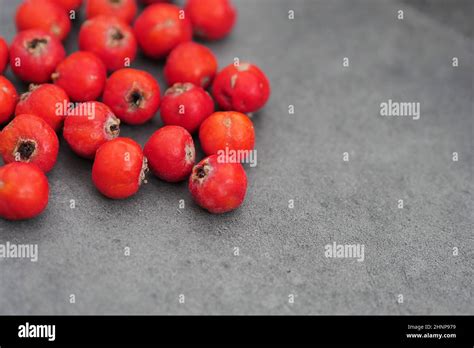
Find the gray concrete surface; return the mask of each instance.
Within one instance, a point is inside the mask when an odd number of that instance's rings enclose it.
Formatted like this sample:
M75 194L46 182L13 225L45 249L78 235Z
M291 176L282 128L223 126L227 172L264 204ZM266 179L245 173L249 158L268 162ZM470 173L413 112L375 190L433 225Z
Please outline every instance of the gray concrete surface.
M474 314L473 290L472 117L472 38L454 24L407 2L368 0L349 1L275 0L236 0L239 12L238 26L228 39L208 45L216 52L221 68L237 57L259 64L270 76L273 92L268 106L254 117L257 136L258 166L247 170L250 185L245 203L238 211L220 216L210 215L193 204L185 183L171 186L152 177L134 198L113 202L96 193L90 178L91 162L77 158L62 140L58 164L49 175L51 194L48 210L35 220L20 222L0 221L0 243L38 243L39 262L15 259L0 259L0 314ZM387 100L421 102L421 119L380 117L379 104ZM365 261L325 258L324 246L333 242L365 244ZM1 34L10 40L14 33L13 15L16 1L0 0ZM122 135L135 138L142 144L162 124L157 116L153 122L141 127L122 127ZM153 72L165 90L161 64L141 57L133 66ZM451 0L452 6L461 6L467 18L472 19L472 5ZM66 42L69 52L76 48L74 33ZM452 68L452 57L459 57L459 67ZM295 105L295 115L288 115L288 104ZM343 57L350 58L350 67L342 67ZM178 210L179 199L186 201L186 209ZM288 20L288 10L295 10L295 20ZM397 20L397 10L404 10L404 20ZM452 162L452 152L459 152L459 161ZM404 209L397 209L398 199L404 199ZM185 294L185 304L178 303L178 295ZM343 162L343 152L349 152L349 162ZM130 247L131 256L123 256L125 247ZM70 209L70 199L76 200L76 209ZM75 294L76 304L69 303L70 294ZM293 305L288 302L290 293L296 297ZM294 200L294 209L288 208L289 200ZM458 248L460 254L453 256L453 248ZM241 255L233 256L235 246ZM396 302L402 293L403 303Z

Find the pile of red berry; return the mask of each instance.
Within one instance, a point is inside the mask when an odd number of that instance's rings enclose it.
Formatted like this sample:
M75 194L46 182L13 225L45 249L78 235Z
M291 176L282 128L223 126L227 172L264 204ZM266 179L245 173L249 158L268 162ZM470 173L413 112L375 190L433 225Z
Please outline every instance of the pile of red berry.
M242 205L247 189L246 173L240 161L221 160L221 151L253 151L255 138L253 123L247 115L261 109L270 97L270 86L265 74L255 65L236 61L217 73L218 63L212 51L205 46L192 41L193 35L205 40L218 40L229 34L235 24L236 12L229 0L188 0L184 9L162 0L142 0L148 6L137 16L138 8L136 0L85 0L86 21L81 26L78 39L80 50L67 56L61 41L67 37L82 0L24 0L17 9L15 20L18 32L10 46L0 36L0 74L9 62L12 71L21 80L31 84L28 91L19 97L12 82L0 75L0 123L7 124L0 133L0 153L5 164L0 169L0 217L13 220L32 218L41 213L48 205L49 185L45 175L56 163L59 147L58 133L62 133L66 142L77 155L93 160L92 181L102 194L113 199L122 199L135 194L144 180L148 169L161 180L175 183L189 178L189 189L196 203L212 213L225 213ZM121 122L133 125L141 125L152 119L159 109L164 126L153 133L143 149L133 139L119 136ZM139 47L146 56L155 59L166 58L164 75L169 87L161 98L159 84L149 72L130 68L136 56ZM191 134L197 132L206 157L195 166L195 147ZM215 112L215 102L221 111Z

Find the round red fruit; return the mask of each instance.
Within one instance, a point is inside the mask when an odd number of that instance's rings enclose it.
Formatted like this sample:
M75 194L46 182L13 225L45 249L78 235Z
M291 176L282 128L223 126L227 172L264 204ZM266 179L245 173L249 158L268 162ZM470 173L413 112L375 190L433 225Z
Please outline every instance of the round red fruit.
M105 85L107 74L106 69L101 59L91 52L78 51L73 53L61 62L57 67L55 72L52 76L53 82L65 90L71 100L80 102L91 101L99 98L102 94Z
M190 17L195 34L202 38L210 40L218 40L228 35L234 27L236 19L236 11L229 0L188 0L187 4L185 8L186 14Z
M16 35L10 48L10 65L14 73L22 80L26 82L38 83L44 83L50 80L52 74L57 66L65 57L65 52L64 48L59 40L50 34L42 30L34 29L20 32Z
M29 87L29 91L21 95L20 99L16 107L15 112L16 115L27 114L33 114L40 117L50 125L55 131L59 131L63 123L69 102L69 98L65 91L62 88L52 84L47 84L37 85L31 84Z
M245 171L243 167L240 163L232 163L220 162L217 155L213 155L204 159L193 168L189 181L189 189L193 198L198 205L212 213L223 213L231 211L239 207L243 202L245 197L247 186L247 179Z
M216 101L221 108L225 110L234 110L245 113L251 113L259 110L265 105L270 95L270 85L268 80L264 73L256 66L248 63L242 63L238 65L231 64L218 73L214 81L212 88L212 93Z
M180 43L192 40L192 28L191 23L185 14L183 10L176 6L171 4L159 3L147 7L136 20L134 25L134 29L139 45L147 56L154 58L162 58L169 54L170 51Z
M136 0L87 0L86 5L86 18L89 19L100 15L111 16L117 17L125 22L130 23L132 22L137 12L137 7Z
M1 75L4 71L8 63L8 59L9 55L8 50L8 46L5 40L1 37L0 38L0 73Z
M49 172L54 166L56 162L59 148L59 143L58 138L54 130L41 118L37 116L28 114L23 114L15 117L0 133L0 153L5 163L18 162L24 162L36 164L39 168L45 172Z
M145 181L145 177L147 170L147 161L143 154L140 145L130 138L117 138L103 144L97 151L92 170L92 179L97 189L105 196L112 199L121 199L129 197L135 194L138 190L141 184Z
M109 71L114 71L118 69L130 66L131 62L135 59L137 50L137 43L133 32L131 28L126 22L114 17L110 17L101 15L87 20L82 24L79 34L79 46L81 50L93 52L100 57Z
M60 6L49 0L25 0L18 8L16 14L16 26L19 32L20 31L31 29L41 29L53 35L60 40L65 40L71 29L71 22L66 12Z
M21 220L33 218L43 212L48 203L49 187L47 179L45 175L36 165L27 163L11 163L0 167L0 217L10 220Z
M53 2L58 5L69 13L69 11L79 9L82 3L82 0L50 0Z
M154 174L161 179L170 182L178 182L188 178L195 163L195 149L193 140L189 132L184 128L177 126L165 126L156 131L149 139L144 148L144 154L147 158L149 167Z
M9 121L14 112L18 99L18 95L16 90L14 86L8 79L3 76L0 76L0 125L8 121Z
M253 123L247 116L241 113L232 111L226 112L215 112L204 121L201 126L199 132L199 136L203 150L207 155L218 154L219 151L234 151L245 150L249 151L254 148L255 140L255 135Z
M118 137L120 130L119 126L120 120L116 118L112 111L106 105L99 102L86 102L78 105L72 110L68 114L64 123L63 135L66 141L75 153L82 157L92 159L95 155L98 148L106 142Z
M167 59L164 72L168 85L172 85L179 82L189 82L206 89L211 83L217 71L217 60L211 50L205 46L192 42L186 42L180 44L173 49Z
M194 133L205 119L214 112L214 103L210 95L202 88L189 83L177 83L166 91L162 101L160 114L164 125L175 125L183 127L190 133Z
M129 124L136 125L145 123L153 117L159 108L160 104L160 88L158 82L147 72L129 68L118 70L111 75L106 83L103 98L103 102L110 107L117 117L124 122Z

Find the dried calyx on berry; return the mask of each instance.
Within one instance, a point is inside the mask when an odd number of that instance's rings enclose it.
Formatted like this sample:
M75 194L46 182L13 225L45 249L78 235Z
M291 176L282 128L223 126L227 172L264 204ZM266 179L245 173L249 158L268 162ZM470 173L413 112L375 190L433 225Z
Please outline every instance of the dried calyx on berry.
M194 168L192 177L193 181L197 181L201 184L209 174L211 170L211 166L207 160L206 162L196 165Z
M105 132L109 138L110 139L112 139L118 137L120 132L120 121L115 115L111 113L104 125L104 128Z
M166 90L165 95L179 95L188 91L194 88L194 85L191 83L175 83L174 85Z
M145 99L144 93L137 89L135 89L131 91L127 97L127 100L131 108L134 109L142 107L144 103Z
M41 38L35 38L26 42L26 47L28 51L29 52L34 55L41 55L41 54L46 48L48 44L48 39L47 37L43 37Z

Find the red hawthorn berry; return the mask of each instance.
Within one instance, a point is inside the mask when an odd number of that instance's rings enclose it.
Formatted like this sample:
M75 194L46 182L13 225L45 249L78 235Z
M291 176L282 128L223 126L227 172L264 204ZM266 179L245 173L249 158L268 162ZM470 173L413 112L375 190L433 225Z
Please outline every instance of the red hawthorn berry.
M50 0L53 2L58 5L69 13L71 10L75 10L79 9L82 3L82 0Z
M185 9L187 15L189 16L193 26L194 33L199 37L210 40L218 40L228 35L233 28L235 23L237 14L235 9L229 0L188 0Z
M174 48L168 56L164 70L164 74L168 84L170 86L178 82L189 82L202 87L205 89L210 85L217 71L217 59L210 49L205 46L192 42L186 42L180 44Z
M134 29L139 45L147 56L154 58L161 58L166 56L174 47L183 42L191 41L192 37L192 28L191 23L181 8L171 4L162 3L149 6L144 10L136 20L134 25Z
M45 172L49 172L54 166L56 162L59 148L59 143L58 138L55 132L46 121L36 115L24 114L15 117L0 133L0 153L5 163L18 162L24 162L36 164L39 168Z
M175 125L183 127L189 132L194 133L205 119L214 112L214 103L210 95L202 88L189 83L177 83L166 91L161 104L161 109L160 113L162 120L165 125Z
M66 108L69 102L69 98L65 91L62 88L52 84L37 85L31 84L29 87L29 91L21 95L19 102L16 106L15 113L16 115L27 114L33 114L40 117L50 125L55 131L59 131L63 123L67 110Z
M110 17L101 15L87 20L82 24L79 34L79 46L81 50L93 52L100 57L109 71L113 71L122 68L130 66L131 62L135 59L137 50L137 42L131 27L125 22L115 17Z
M158 82L147 72L129 68L117 70L107 80L103 96L103 102L108 105L119 119L126 123L134 125L142 124L150 120L155 114L159 108L160 104L160 88Z
M105 196L112 199L121 199L129 197L135 194L138 190L141 184L145 181L145 177L147 170L147 160L144 156L140 145L130 138L123 138L119 137L103 144L97 151L92 170L92 180L97 189Z
M71 22L66 12L60 6L49 0L24 0L18 8L16 14L16 26L18 31L21 31L31 29L41 29L53 35L60 40L65 40L71 29Z
M241 113L232 111L226 112L215 112L202 122L199 132L199 136L202 148L206 155L218 154L218 151L232 150L236 151L241 150L253 150L255 142L255 135L253 123L247 116Z
M241 63L237 66L231 64L218 73L214 81L212 88L212 93L216 101L221 108L225 110L234 110L245 113L252 113L262 108L270 97L270 85L268 80L264 73L256 66L248 63Z
M0 37L0 73L1 75L4 71L8 63L8 59L9 55L8 50L8 46L6 42L3 37Z
M86 18L89 19L99 15L112 16L116 17L128 23L132 22L137 13L137 7L136 0L87 0L86 5Z
M33 218L43 212L48 203L49 187L48 181L45 175L36 165L27 163L14 162L0 167L0 217L10 220L20 220Z
M102 103L93 101L79 104L73 109L69 111L64 124L63 134L64 138L74 152L81 157L92 159L95 155L98 148L103 144L108 141L118 137L120 130L120 121L106 105Z
M8 121L9 121L14 112L18 99L18 95L16 90L13 84L5 77L0 75L0 125Z
M195 162L195 149L193 140L189 132L184 128L177 126L165 126L154 132L144 147L144 154L148 160L148 164L151 170L156 176L165 181L172 182L178 182L186 179L190 174Z
M14 73L23 81L39 84L49 81L51 76L59 62L63 60L66 54L64 48L59 40L50 34L42 30L34 29L20 32L16 35L10 48L10 65Z
M237 208L243 203L246 193L247 185L247 177L243 166L239 163L232 163L218 162L218 155L213 155L204 159L193 168L189 181L189 189L193 198L198 205L212 213L223 213L228 212Z
M72 101L84 102L98 99L102 94L106 82L107 74L105 66L100 58L90 52L79 51L71 54L58 65L52 77L54 84L59 86L64 89Z

